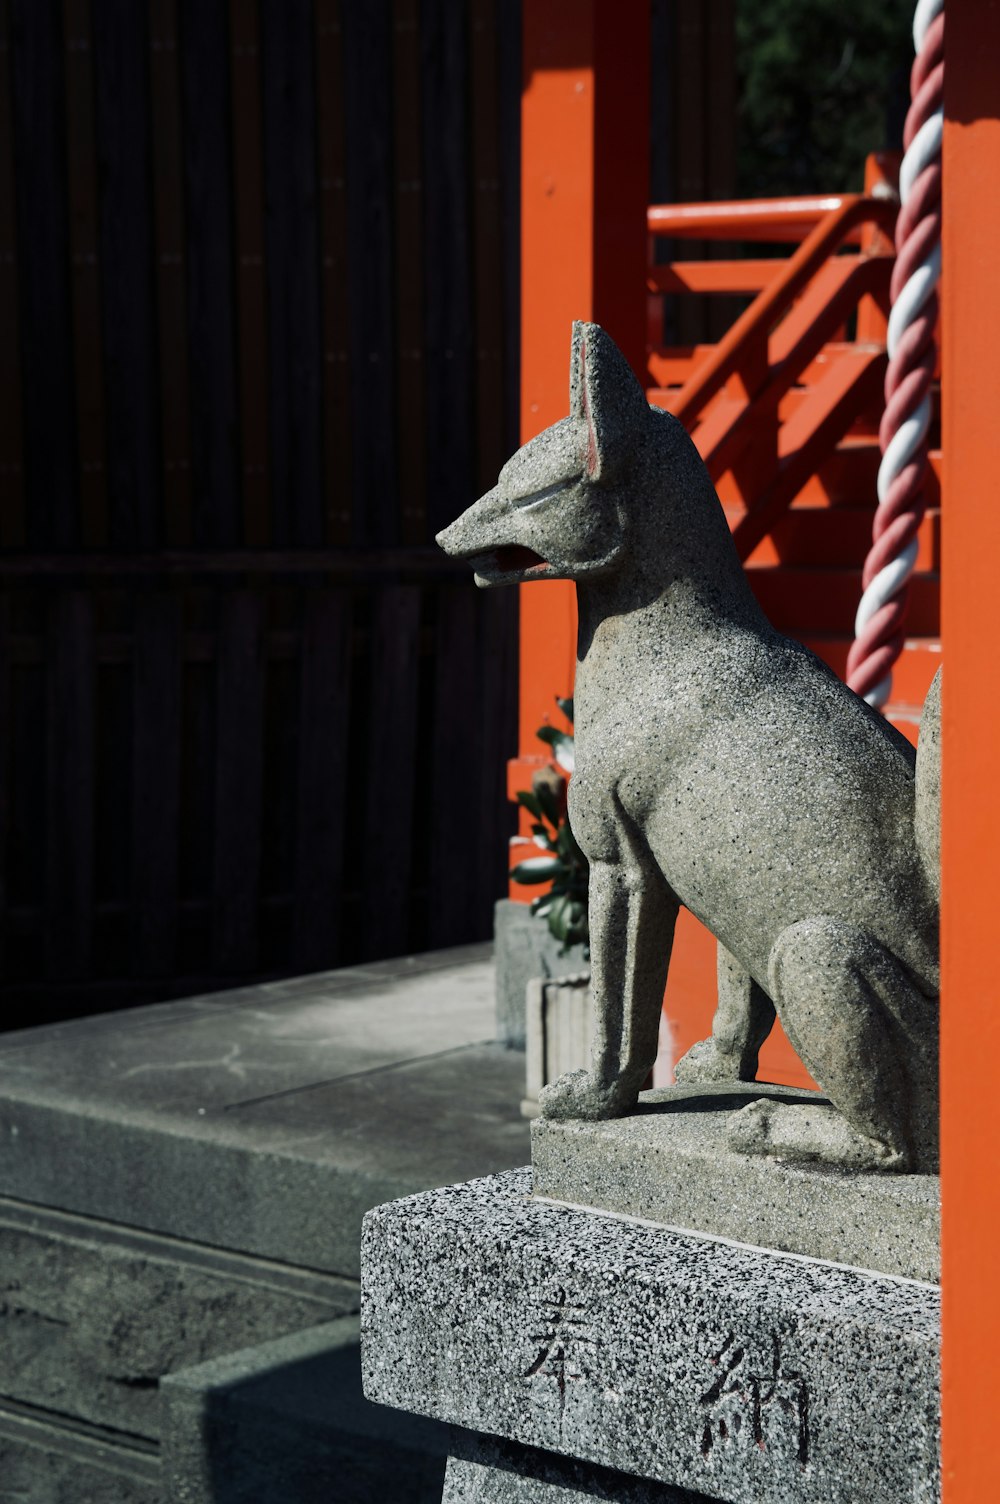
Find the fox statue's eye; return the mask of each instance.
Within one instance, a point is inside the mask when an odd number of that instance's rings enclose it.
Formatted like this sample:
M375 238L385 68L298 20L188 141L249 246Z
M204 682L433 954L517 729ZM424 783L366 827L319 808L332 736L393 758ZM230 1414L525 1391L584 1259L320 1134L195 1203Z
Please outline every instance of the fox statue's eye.
M523 510L538 507L560 495L579 482L580 476L572 476L548 486L521 496L512 498L513 505L518 509Z

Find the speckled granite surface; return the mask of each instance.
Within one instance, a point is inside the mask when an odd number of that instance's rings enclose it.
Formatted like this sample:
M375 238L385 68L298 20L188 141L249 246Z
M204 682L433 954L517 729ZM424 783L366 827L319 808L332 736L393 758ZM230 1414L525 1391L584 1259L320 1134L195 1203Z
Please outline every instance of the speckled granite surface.
M731 1083L699 1087L681 1086L643 1093L637 1110L627 1118L600 1122L537 1120L532 1127L533 1188L537 1195L774 1249L781 1249L898 1276L937 1282L940 1268L940 1178L930 1174L886 1174L788 1162L772 1157L745 1157L728 1143L728 1124L749 1102L763 1098L800 1105L818 1115L833 1111L819 1094L751 1083Z
M765 1252L531 1199L530 1172L525 1169L431 1192L375 1209L366 1217L363 1252L362 1353L367 1397L528 1445L741 1504L929 1504L940 1497L938 1454L939 1292L929 1285L856 1271L786 1254Z

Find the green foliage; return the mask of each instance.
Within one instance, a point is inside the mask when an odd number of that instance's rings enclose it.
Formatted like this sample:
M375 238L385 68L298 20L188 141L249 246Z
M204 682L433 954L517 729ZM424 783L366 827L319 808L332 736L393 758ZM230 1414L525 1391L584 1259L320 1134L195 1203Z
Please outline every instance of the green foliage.
M899 148L913 49L911 32L913 5L907 0L878 4L870 0L738 0L736 11L737 58L740 77L738 157L738 191L742 197L861 189L865 156L871 151Z
M535 777L531 790L518 791L517 800L534 817L531 832L540 853L517 864L510 874L514 881L528 885L552 882L551 890L532 900L531 913L546 920L550 931L561 943L563 955L575 944L589 945L588 905L588 864L572 833L566 808L566 772L572 772L574 757L573 736L546 725L537 733L540 739L552 748L560 768L552 767ZM572 724L573 701L557 699L558 707Z

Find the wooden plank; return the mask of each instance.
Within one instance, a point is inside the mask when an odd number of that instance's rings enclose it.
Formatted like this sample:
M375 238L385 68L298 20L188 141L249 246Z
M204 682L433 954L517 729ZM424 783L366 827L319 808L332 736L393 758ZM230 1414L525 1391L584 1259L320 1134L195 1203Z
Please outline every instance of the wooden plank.
M132 638L132 602L127 592L117 589L106 591L96 590L91 594L95 623L94 662L94 865L93 934L87 977L132 973L131 916L133 785L133 690L131 661L103 662L98 643L107 630Z
M364 899L361 927L363 953L368 958L403 954L410 944L410 881L412 861L417 737L420 593L414 586L388 586L377 595L374 613L370 670L371 700L366 742L368 782L365 796Z
M391 153L392 121L390 94L384 83L390 63L390 0L371 0L367 4L343 7L344 69L347 155L348 259L352 449L352 542L360 547L390 544L399 539L394 362L396 358L393 301ZM411 456L401 456L400 464L411 463Z
M468 505L474 494L474 400L475 366L472 333L473 304L470 231L467 74L467 33L465 8L447 0L425 0L421 7L424 124L426 356L429 378L427 388L427 475L428 523L431 533L450 522Z
M328 544L345 547L351 538L351 467L352 445L350 402L347 224L347 175L343 28L340 17L340 0L316 0L315 16L320 198L322 339L322 423L324 454L325 537Z
M168 976L176 965L180 797L181 667L181 600L177 592L142 590L136 597L133 679L132 776L132 837L133 967L139 976Z
M314 70L314 38L310 0L261 0L265 205L270 375L270 444L272 499L272 537L278 545L320 546L324 535L322 483L321 397L322 352L319 289L319 226L317 200L316 100Z
M92 600L83 590L70 590L52 596L47 615L47 678L45 755L45 894L44 898L45 972L52 979L84 977L91 965L94 893L94 732L95 690Z
M251 972L256 962L261 850L264 679L262 602L260 594L246 589L223 593L220 604L217 680L213 961L223 973Z
M108 499L111 542L126 548L156 547L161 532L161 510L156 313L153 274L153 210L149 166L151 152L146 8L128 0L92 0L100 189L101 285L105 392L108 420Z
M217 661L219 641L216 616L217 586L207 588L192 587L185 592L182 652L181 791L178 940L178 972L204 972L212 970L212 931L215 857L217 736ZM204 653L198 651L200 639L206 639Z
M268 592L268 628L265 639L266 683L263 717L263 789L267 792L262 801L261 826L260 933L257 968L263 972L289 968L294 914L295 867L298 800L298 769L300 746L301 590L278 587ZM278 635L290 639L292 652L276 651Z
M678 200L682 202L701 201L706 197L707 168L706 111L705 8L702 0L676 0L674 11L675 17L674 70L671 82L676 105L675 125L673 133L675 148L673 179ZM706 338L706 309L685 299L674 307L670 330L671 342L690 344ZM684 247L690 259L704 259L705 247L698 241Z
M351 601L346 592L328 589L309 593L305 605L302 645L296 835L295 898L290 963L296 971L311 971L337 964L341 942L342 875L345 857L345 807L347 796L347 754L351 706Z
M10 601L5 597L0 595L0 976L4 975L6 931L6 913L8 905L7 876L11 818L11 750L12 734L11 711L12 702L11 677L8 649L10 622Z
M15 977L44 975L43 913L44 909L46 772L44 750L46 743L46 675L39 663L18 662L17 645L29 634L17 608L28 601L35 607L38 599L6 596L12 630L8 642L10 717L4 728L3 741L8 760L9 791L6 876L4 914L6 937L4 983ZM28 922L20 935L12 920L16 909L25 914ZM44 624L30 621L32 647L37 648L39 626L44 640Z
M464 583L437 590L433 676L433 728L434 742L430 797L432 820L429 833L428 945L432 949L469 941L474 930L477 887L475 872L480 856L479 802L480 762L491 753L480 740L479 712L484 692L477 649L477 599L474 585Z
M237 260L236 283L239 359L239 401L240 405L244 536L249 547L266 547L271 541L269 458L267 308L264 238L262 118L258 7L243 0L230 0L229 15L231 43L233 166Z
M27 540L35 548L76 546L80 537L71 295L70 291L63 35L59 0L11 0L9 9L12 44L13 107L20 343L26 470Z
M220 551L203 550L138 554L101 553L75 554L51 554L17 553L0 556L0 578L28 578L37 575L53 578L115 576L193 576L239 574L257 575L273 573L327 575L342 581L399 574L424 579L447 579L468 575L468 562L450 558L435 547L420 549Z
M242 541L238 435L239 411L237 380L231 170L229 41L225 8L198 0L179 0L179 21L182 40L181 69L188 261L188 301L191 402L193 533L196 544L231 547Z
M705 65L706 93L706 198L717 201L732 198L736 190L736 150L737 130L736 113L737 79L734 0L709 0L707 11ZM706 309L708 336L716 340L721 339L746 305L735 297L712 298ZM726 245L710 245L706 248L710 258L721 258L726 252Z
M497 472L507 458L504 448L503 373L503 305L498 293L502 285L503 256L500 184L499 101L499 74L496 44L496 0L469 0L471 146L474 180L472 207L475 356L475 490L480 495L495 483Z
M781 274L784 264L782 260L764 260L691 262L687 261L675 262L651 269L647 284L649 288L661 293L756 293L768 286Z
M707 8L705 82L707 91L706 190L705 197L712 201L731 199L736 192L736 142L737 138L736 107L737 80L734 0L708 0Z
M593 73L592 223L584 233L591 246L592 285L589 316L615 332L616 343L634 370L641 374L646 361L647 315L643 284L648 263L649 242L645 222L649 204L649 0L619 0L617 6L595 5L588 25ZM592 86L584 81L585 94Z
M673 18L674 0L651 0L650 15L650 201L655 204L670 203L674 198L674 96L673 59L674 43Z
M65 64L68 172L70 200L70 244L72 267L72 305L76 375L76 413L79 442L79 484L81 516L81 541L85 547L106 547L109 541L104 364L101 305L97 146L95 118L95 73L90 0L64 0Z
M150 97L152 121L152 167L155 219L155 264L161 417L163 511L162 537L169 548L189 545L192 537L191 482L190 383L187 341L188 327L186 241L177 0L150 0Z
M501 302L503 310L504 372L504 453L511 454L520 442L520 361L521 185L522 10L520 5L501 3L496 14L499 88L498 121L499 125L503 258Z
M0 485L3 489L3 504L0 508L0 547L20 547L25 542L24 475L22 432L21 380L17 303L18 285L16 256L15 195L13 151L13 119L11 93L11 55L8 8L0 5L0 389L4 393L0 406Z
M860 296L880 283L890 272L889 264L874 258L838 255L823 263L771 332L768 341L768 361L772 369L786 362L793 377L805 368L807 362L816 359L823 345L835 331L835 321L853 313Z
M508 761L517 753L518 639L518 591L494 590L476 596L479 620L477 678L480 687L479 752L474 762L478 772L475 821L479 836L472 874L473 908L469 938L489 938L493 932L493 907L498 898L507 897L509 838L516 832L517 816L507 797L506 777Z
M834 449L855 418L882 389L886 356L881 351L860 349L852 357L845 356L831 368L826 377L810 390L809 397L782 429L779 438L779 464L777 473L766 488L755 487L752 509L733 530L733 538L741 557L746 559L810 477Z
M397 439L400 457L399 490L401 538L417 545L426 538L426 465L425 390L428 374L424 358L424 295L421 70L419 0L393 0L392 76L394 109L395 245Z

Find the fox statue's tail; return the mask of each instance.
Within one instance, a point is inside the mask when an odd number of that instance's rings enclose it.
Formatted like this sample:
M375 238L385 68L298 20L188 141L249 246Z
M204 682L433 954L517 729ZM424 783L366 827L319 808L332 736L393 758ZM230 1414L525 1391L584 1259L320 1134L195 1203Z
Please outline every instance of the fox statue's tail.
M941 673L939 669L927 694L921 718L916 760L915 815L914 819L916 844L931 892L940 901L940 713Z

